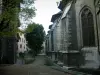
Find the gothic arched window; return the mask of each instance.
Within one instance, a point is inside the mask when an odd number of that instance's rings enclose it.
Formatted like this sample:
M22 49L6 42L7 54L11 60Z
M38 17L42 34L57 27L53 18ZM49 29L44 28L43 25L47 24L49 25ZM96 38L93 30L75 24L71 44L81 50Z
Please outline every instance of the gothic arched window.
M84 46L95 46L95 39L94 28L93 15L89 9L87 8L83 10L81 15L82 29L83 45Z

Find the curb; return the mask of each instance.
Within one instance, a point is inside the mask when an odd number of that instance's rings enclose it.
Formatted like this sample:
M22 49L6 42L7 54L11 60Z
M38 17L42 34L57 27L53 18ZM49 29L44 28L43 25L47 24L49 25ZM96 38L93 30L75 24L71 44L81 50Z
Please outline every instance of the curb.
M57 64L53 63L53 65L52 66L48 66L51 68L59 71L73 75L91 75L93 74L88 74L81 72L71 70L65 69ZM51 58L45 57L49 59ZM53 62L52 59L51 61Z

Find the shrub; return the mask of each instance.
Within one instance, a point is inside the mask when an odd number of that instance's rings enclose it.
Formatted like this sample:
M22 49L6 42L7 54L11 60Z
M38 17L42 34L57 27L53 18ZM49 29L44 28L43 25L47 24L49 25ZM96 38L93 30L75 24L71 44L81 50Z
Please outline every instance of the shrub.
M19 57L24 59L25 53L20 52L19 55Z
M33 63L35 59L33 58L28 58L26 59L25 60L25 64L29 64Z

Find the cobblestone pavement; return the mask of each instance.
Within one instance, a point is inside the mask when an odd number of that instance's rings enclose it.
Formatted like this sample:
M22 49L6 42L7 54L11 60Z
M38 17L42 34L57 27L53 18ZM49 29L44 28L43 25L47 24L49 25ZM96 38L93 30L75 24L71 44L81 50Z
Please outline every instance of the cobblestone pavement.
M17 65L19 64L15 65L7 66L0 67L0 75L69 75L63 72L58 71L50 68L49 66L45 66L44 63L44 56L38 56L34 62L34 63L26 65Z

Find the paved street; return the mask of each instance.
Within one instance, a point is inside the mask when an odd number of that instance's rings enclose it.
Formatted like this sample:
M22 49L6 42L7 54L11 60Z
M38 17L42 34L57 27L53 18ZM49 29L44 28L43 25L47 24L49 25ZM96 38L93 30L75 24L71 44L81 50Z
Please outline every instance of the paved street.
M0 69L0 75L66 75L66 73L61 72L50 68L50 67L44 65L44 56L38 56L36 60L33 64L23 65L17 65L19 64L15 65L8 66L2 67Z

